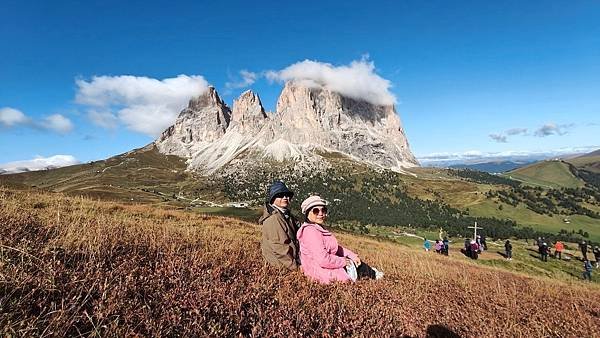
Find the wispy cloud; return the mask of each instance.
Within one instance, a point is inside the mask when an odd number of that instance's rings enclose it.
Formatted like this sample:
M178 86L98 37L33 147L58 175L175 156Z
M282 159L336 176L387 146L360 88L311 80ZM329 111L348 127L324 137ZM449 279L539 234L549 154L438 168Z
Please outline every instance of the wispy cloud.
M86 107L88 116L93 123L106 128L114 128L118 122L124 124L128 129L155 137L173 123L180 112L192 97L200 95L208 89L208 82L200 75L180 75L174 78L157 79L146 77L123 75L121 76L95 76L89 81L81 79L75 80L78 87L76 102Z
M43 157L39 156L29 160L17 161L0 164L0 174L16 173L30 171L34 171L62 167L81 163L76 158L70 155L56 155L48 157Z
M113 129L117 127L118 123L118 118L112 112L108 111L101 111L90 109L87 115L90 120L95 124L104 128Z
M335 66L331 64L309 60L305 60L291 65L279 71L267 71L265 74L268 80L281 82L290 81L297 81L309 87L324 88L337 92L341 94L359 100L363 100L378 105L391 105L396 103L398 99L389 91L392 85L390 81L376 74L374 63L368 60L368 57L363 57L361 60L353 61L348 65Z
M538 128L531 134L529 133L527 128L511 128L499 133L493 133L489 134L489 137L496 142L503 143L507 143L509 139L509 136L527 136L544 137L552 135L557 135L561 136L567 134L569 129L570 129L576 125L572 123L568 124L562 124L558 125L554 123L548 123Z
M527 129L525 128L513 128L509 129L504 131L505 132L496 133L492 133L488 135L490 138L496 142L501 143L507 143L508 141L508 136L523 135L527 135Z
M505 135L497 134L491 133L493 134L489 134L489 137L493 140L500 143L505 143L507 142L507 138Z
M258 78L259 78L259 74L245 70L242 70L239 72L240 76L242 78L236 81L227 82L226 81L225 86L228 90L240 88L245 88L255 83Z
M505 131L506 134L511 136L516 135L527 135L528 128L513 128Z
M55 114L45 117L40 120L37 120L29 117L19 110L8 107L0 108L0 125L7 127L15 127L20 125L42 130L46 130L56 132L62 134L68 133L74 129L74 126L70 119L60 114Z
M558 125L553 123L549 123L544 125L538 129L534 132L534 135L538 137L544 137L553 135L557 135L561 136L566 134L568 133L568 129L572 128L575 124L564 124Z

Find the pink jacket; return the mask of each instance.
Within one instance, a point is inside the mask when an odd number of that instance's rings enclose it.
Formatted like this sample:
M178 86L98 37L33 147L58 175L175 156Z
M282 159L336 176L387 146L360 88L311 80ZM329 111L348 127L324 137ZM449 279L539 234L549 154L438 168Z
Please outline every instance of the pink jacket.
M311 223L303 223L296 235L300 245L300 252L301 270L309 277L321 283L327 284L333 281L351 281L345 270L346 261L345 256L355 260L358 256L351 251L339 245L333 234L327 230L323 229L320 225Z

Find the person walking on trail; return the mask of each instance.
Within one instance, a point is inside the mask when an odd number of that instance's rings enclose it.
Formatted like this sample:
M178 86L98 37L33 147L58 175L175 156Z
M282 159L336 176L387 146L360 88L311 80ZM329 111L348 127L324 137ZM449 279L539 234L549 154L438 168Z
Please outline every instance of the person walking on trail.
M588 259L587 256L587 250L588 246L585 240L583 240L579 245L583 258L584 261Z
M554 255L556 259L557 256L560 261L562 258L562 253L564 249L564 244L560 241L556 241L555 246L555 251Z
M548 247L547 243L543 242L541 247L540 248L540 257L542 261L547 262L548 252Z
M302 202L301 208L306 220L301 226L297 233L300 246L301 269L304 274L315 281L326 284L336 281L352 281L356 279L379 279L383 277L383 273L372 267L360 259L357 254L345 247L339 245L333 233L324 228L325 222L328 216L328 202L319 196L311 196Z
M506 240L505 245L505 255L507 260L512 260L512 245L510 242L510 240Z
M291 270L297 269L300 264L299 259L299 247L296 235L298 227L298 223L296 219L290 212L290 204L293 194L282 181L275 181L269 188L267 200L263 209L263 214L260 218L258 223L262 225L262 232L261 249L263 257L270 265Z
M431 248L431 244L425 237L423 246L426 252L429 252Z
M585 261L584 259L584 267L583 278L584 280L587 279L590 281L592 280L592 265L590 261L586 259Z
M593 251L592 251L594 255L595 259L596 268L600 268L600 247L596 246L594 246Z

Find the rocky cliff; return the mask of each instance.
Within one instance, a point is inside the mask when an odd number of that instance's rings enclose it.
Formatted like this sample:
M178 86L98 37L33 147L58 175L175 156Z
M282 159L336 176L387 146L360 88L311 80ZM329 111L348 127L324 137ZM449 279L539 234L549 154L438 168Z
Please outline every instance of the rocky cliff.
M257 157L282 161L286 160L299 163L319 162L321 158L318 153L331 152L342 153L353 159L396 170L419 165L411 151L399 118L393 106L380 106L346 97L323 88L312 88L288 81L279 97L275 113L266 113L258 96L250 91L244 92L234 103L232 111L225 105L213 88L200 96L191 100L189 106L181 112L174 125L168 128L155 143L162 153L187 157L190 169L212 173L232 162L239 164L241 159L251 157L255 162Z

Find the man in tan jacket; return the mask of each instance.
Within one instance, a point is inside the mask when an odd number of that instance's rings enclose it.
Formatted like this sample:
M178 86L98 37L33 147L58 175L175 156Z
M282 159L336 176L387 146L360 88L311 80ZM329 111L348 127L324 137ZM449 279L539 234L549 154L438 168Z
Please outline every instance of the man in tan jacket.
M299 248L296 236L298 227L298 223L295 218L289 211L290 203L293 193L280 181L275 181L270 187L267 201L259 222L262 226L262 236L261 247L263 256L268 263L274 266L291 270L298 268L299 264Z

